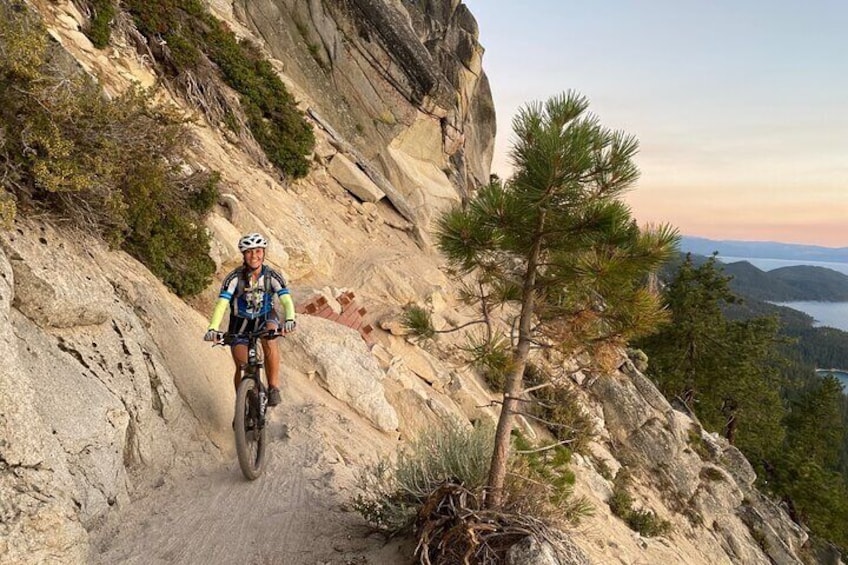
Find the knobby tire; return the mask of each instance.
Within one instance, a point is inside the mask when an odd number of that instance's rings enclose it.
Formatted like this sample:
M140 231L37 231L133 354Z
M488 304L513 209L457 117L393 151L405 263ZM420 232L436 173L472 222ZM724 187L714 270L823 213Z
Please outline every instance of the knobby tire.
M237 391L235 407L235 443L239 464L243 474L248 480L254 480L262 474L266 461L266 425L257 430L258 404L256 397L258 393L256 382L252 379L246 378L241 381ZM247 429L251 419L253 420L252 429ZM251 407L251 399L255 399L255 404Z

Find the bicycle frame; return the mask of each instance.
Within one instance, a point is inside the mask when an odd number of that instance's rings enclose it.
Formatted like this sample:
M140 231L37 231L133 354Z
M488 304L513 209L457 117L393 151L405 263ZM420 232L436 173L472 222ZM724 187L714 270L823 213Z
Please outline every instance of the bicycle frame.
M264 365L263 351L259 344L259 339L274 339L283 335L275 330L263 329L255 332L239 333L224 333L221 341L225 345L230 345L237 340L247 339L248 357L247 363L241 366L241 379L249 378L255 381L258 392L257 419L258 430L264 428L267 411L267 402L268 388L261 376Z
M266 461L265 453L267 445L266 430L266 423L268 396L268 389L262 378L263 355L258 343L260 339L273 339L282 335L275 330L263 330L255 332L221 334L217 343L231 345L236 341L247 340L248 358L246 363L240 367L241 379L236 391L234 427L236 450L241 470L247 479L254 480L262 474Z

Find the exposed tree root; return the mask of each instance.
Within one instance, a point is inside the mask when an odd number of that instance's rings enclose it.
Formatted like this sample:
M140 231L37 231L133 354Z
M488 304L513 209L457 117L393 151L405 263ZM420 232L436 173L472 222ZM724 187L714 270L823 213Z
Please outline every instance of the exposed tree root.
M484 509L477 495L461 485L451 482L446 482L432 493L423 503L418 513L415 525L415 532L418 543L415 554L422 565L477 565L506 563L506 554L512 546L529 537L547 545L562 563L581 563L579 551L565 534L532 517L513 514L505 511Z

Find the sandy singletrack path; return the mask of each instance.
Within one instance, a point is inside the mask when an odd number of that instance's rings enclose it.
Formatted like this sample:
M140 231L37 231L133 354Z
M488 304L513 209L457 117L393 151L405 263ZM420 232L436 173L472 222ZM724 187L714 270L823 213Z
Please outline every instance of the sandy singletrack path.
M93 535L92 562L106 564L197 564L316 565L407 563L410 549L397 543L387 545L380 535L369 534L362 517L348 509L359 467L352 462L373 457L393 441L368 426L329 395L304 394L311 382L283 385L284 402L272 411L269 433L268 462L264 474L255 481L247 481L241 474L233 448L220 465L197 469L193 476L169 480L115 515Z

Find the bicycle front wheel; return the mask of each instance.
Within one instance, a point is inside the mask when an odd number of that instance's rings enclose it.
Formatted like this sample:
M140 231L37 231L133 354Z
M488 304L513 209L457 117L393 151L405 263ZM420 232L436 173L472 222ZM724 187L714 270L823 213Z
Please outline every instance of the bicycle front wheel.
M238 388L235 406L235 443L239 464L243 474L249 480L254 480L262 474L266 460L266 428L263 422L259 422L259 407L258 388L256 382L250 378L243 378Z

